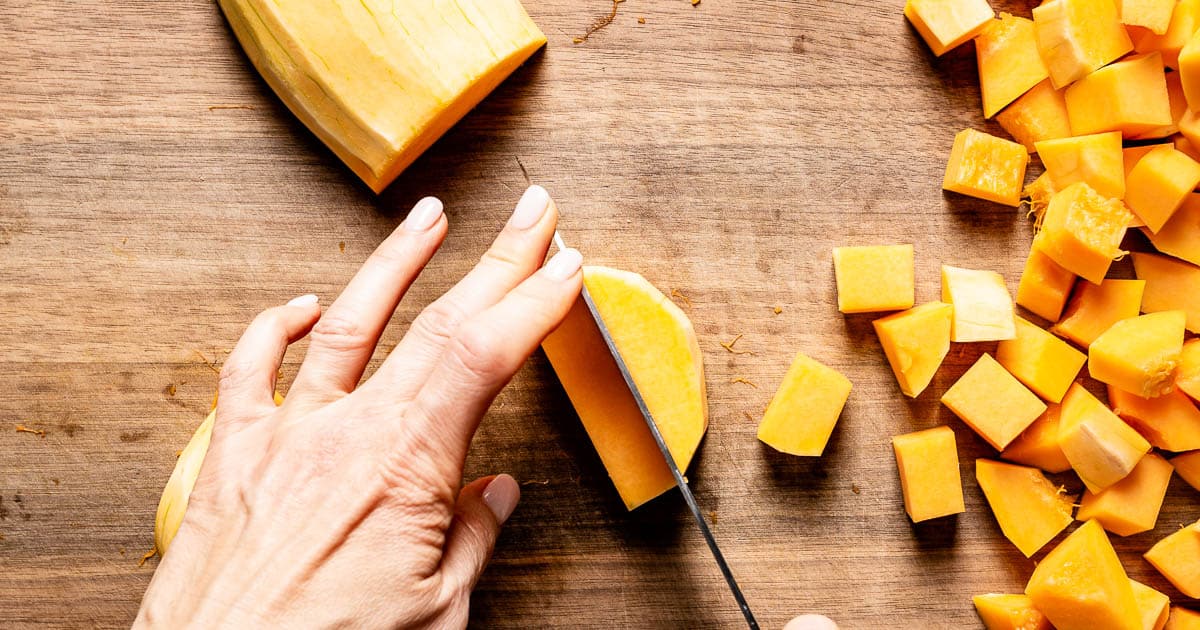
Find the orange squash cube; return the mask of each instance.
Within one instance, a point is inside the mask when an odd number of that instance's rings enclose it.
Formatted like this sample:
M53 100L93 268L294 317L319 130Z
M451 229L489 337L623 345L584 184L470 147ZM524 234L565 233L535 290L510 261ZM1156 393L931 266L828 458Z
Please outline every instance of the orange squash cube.
M1072 523L1074 497L1068 496L1038 469L980 458L976 460L976 478L1004 534L1026 557L1030 557Z
M1151 232L1157 232L1171 217L1200 182L1200 163L1172 147L1164 146L1153 150L1140 159L1129 175L1127 184L1126 205L1143 221Z
M1193 599L1200 598L1200 521L1174 533L1161 540L1145 553L1144 557L1183 594Z
M1079 520L1096 520L1108 531L1121 536L1128 536L1154 529L1173 471L1172 465L1158 454L1150 453L1142 458L1128 476L1096 494L1085 490L1078 513Z
M1121 201L1102 196L1083 181L1067 187L1052 197L1043 217L1041 228L1034 241L1034 246L1047 255L1061 266L1097 285L1103 280L1113 259L1123 255L1120 245L1132 216Z
M1111 386L1108 389L1110 403L1114 412L1134 428L1154 446L1167 451L1178 452L1200 449L1200 411L1187 395L1178 390L1153 398L1144 398Z
M1055 322L1060 318L1075 281L1076 276L1059 265L1041 251L1032 248L1028 257L1019 284L1016 297L1016 303L1048 321Z
M1200 630L1200 612L1191 610L1177 606L1171 608L1169 619L1163 630Z
M946 406L997 450L1001 451L1036 420L1047 408L1043 402L988 354L985 354L942 395L941 402Z
M1140 313L1146 282L1142 280L1105 279L1101 284L1079 283L1063 317L1050 330L1085 348L1118 321L1135 317Z
M1059 445L1058 437L1061 408L1059 404L1051 403L1042 415L1003 450L1000 455L1002 459L1034 467L1052 474L1065 472L1071 469L1071 465Z
M1171 463L1182 479L1193 488L1200 491L1200 449L1179 455L1172 459Z
M1177 69L1180 52L1200 25L1200 0L1181 0L1175 4L1166 34L1158 35L1147 29L1134 27L1129 29L1137 53L1142 54L1161 52L1165 67ZM1137 31L1136 36L1132 31Z
M1138 140L1159 139L1166 138L1180 132L1180 123L1184 116L1189 112L1186 98L1178 72L1168 72L1166 76L1167 90L1171 113L1172 123L1149 131L1139 135L1134 138Z
M1175 149L1191 158L1195 161L1200 162L1200 149L1180 133L1170 138Z
M904 10L904 14L920 34L935 55L940 56L946 52L976 37L989 23L995 14L986 0L907 0Z
M1167 625L1170 609L1170 597L1144 584L1131 579L1131 584L1141 617L1144 630L1161 630Z
M779 451L798 456L820 456L824 450L852 389L851 383L844 375L798 352L766 411L758 430L758 439Z
M1151 151L1163 145L1161 144L1127 147L1123 149L1123 165L1126 179L1139 160Z
M1185 333L1185 312L1176 310L1148 314L1115 323L1089 346L1088 363L1090 375L1097 380L1143 397L1153 398L1173 390L1175 372L1181 354Z
M979 198L1015 207L1019 206L1021 192L1029 157L1027 152L1022 145L971 129L966 129L956 135L944 178L943 186L945 190Z
M874 321L873 325L902 392L909 397L917 397L930 383L950 348L953 306L940 302L932 302Z
M1137 56L1106 66L1078 80L1066 90L1064 95L1072 130L1077 135L1119 131L1126 137L1134 137L1173 123L1169 97L1161 54L1152 52L1148 55Z
M964 512L965 508L954 433L948 426L940 426L930 429L894 437L892 441L899 471L906 512L914 523Z
M1200 264L1200 194L1192 193L1187 195L1182 205L1156 233L1144 230L1145 234L1159 251L1194 264Z
M1047 618L1036 609L1028 596L1021 594L986 594L973 597L973 602L986 630L1054 630Z
M1032 20L1001 12L997 19L991 21L975 39L976 53L985 118L990 118L1040 82L1048 78L1048 72L1037 49Z
M1015 338L1015 308L1003 277L996 272L967 269L945 265L941 267L942 301L953 305L953 314L951 338L953 342L968 342L1010 339Z
M1063 91L1055 89L1048 79L1039 83L995 116L1000 126L1031 153L1036 151L1035 143L1039 141L1070 137L1071 131Z
M1069 391L1062 404L1059 428L1059 446L1089 491L1098 492L1116 483L1127 476L1152 446L1147 441L1080 385L1076 382Z
M1058 193L1059 189L1048 174L1045 171L1023 189L1022 196L1029 199L1029 214L1035 216L1035 226L1040 228L1045 211L1054 195Z
M1062 88L1082 78L1131 51L1133 46L1125 29L1119 20L1116 4L1110 0L1050 0L1032 10L1038 49L1046 65L1055 88Z
M1200 293L1197 289L1200 285L1200 268L1190 264L1161 255L1146 253L1134 253L1133 258L1135 272L1138 278L1147 282L1141 310L1148 313L1175 310L1185 311L1187 329L1193 332L1200 332Z
M1186 341L1180 356L1180 362L1177 369L1175 383L1177 388L1194 400L1200 400L1200 339L1191 339Z
M1116 199L1124 198L1126 189L1121 132L1108 132L1039 142L1034 145L1055 186L1061 189L1077 182L1085 182L1101 195Z
M1088 521L1077 529L1037 564L1025 590L1037 609L1043 613L1058 630L1142 630L1141 617L1130 581L1102 527L1094 521Z
M999 342L996 354L997 361L1015 377L1045 400L1056 403L1060 402L1086 361L1087 357L1064 341L1019 316L1016 320L1016 338Z
M1126 25L1146 28L1156 35L1165 35L1170 24L1175 5L1175 0L1118 0L1121 22Z
M1191 35L1179 54L1178 70L1188 104L1191 110L1200 110L1200 31Z
M915 293L914 249L912 245L895 245L891 246L835 247L833 252L839 311L843 313L859 313L908 309L914 305Z

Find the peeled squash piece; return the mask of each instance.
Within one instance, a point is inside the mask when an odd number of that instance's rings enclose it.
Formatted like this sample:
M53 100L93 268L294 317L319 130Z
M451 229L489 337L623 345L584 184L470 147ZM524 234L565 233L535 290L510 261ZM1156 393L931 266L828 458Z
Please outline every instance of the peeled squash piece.
M976 478L1004 534L1026 557L1030 557L1073 522L1073 497L1069 496L1037 469L980 458L976 460Z
M1098 337L1089 347L1088 364L1090 375L1097 380L1145 398L1153 398L1170 392L1174 387L1174 377L1182 350L1185 333L1185 313L1181 311L1164 311L1119 321Z
M1118 131L1037 142L1035 147L1048 173L1056 186L1063 188L1080 181L1085 182L1101 195L1120 200L1125 194L1124 154L1122 148L1122 136Z
M1128 536L1154 529L1173 471L1172 465L1156 453L1146 454L1129 475L1115 484L1099 492L1085 491L1077 517L1081 520L1096 520L1107 530L1121 536Z
M932 302L873 321L873 325L902 392L907 396L916 398L929 384L950 349L953 306L942 302Z
M182 522L193 490L211 441L212 432L215 422L216 413L214 400L213 409L195 431L192 437L180 454L161 496L156 513L154 532L155 550L160 556L165 555L175 536ZM275 397L276 406L282 404L283 398L276 392Z
M1171 464L1182 479L1196 490L1200 491L1200 450L1182 454L1172 459Z
M1139 314L1146 284L1144 280L1105 279L1101 284L1079 283L1063 316L1050 330L1085 348L1118 321L1135 317Z
M934 428L893 437L892 442L898 468L906 513L914 523L965 512L965 507L954 431L945 425Z
M1193 332L1200 332L1200 267L1165 256L1148 253L1133 253L1133 260L1136 276L1146 282L1141 308L1148 313L1175 310L1182 310L1186 315L1186 328Z
M1178 389L1154 398L1144 398L1114 387L1108 387L1109 402L1116 413L1132 426L1154 446L1167 451L1178 452L1200 449L1200 411L1188 396Z
M1047 78L1031 89L1002 111L996 115L996 121L1030 152L1036 152L1035 142L1068 137L1072 135L1063 91L1055 89Z
M997 19L990 21L975 40L976 52L985 119L990 118L1010 103L1048 77L1048 72L1038 52L1034 34L1034 25L1031 20L1002 12Z
M1090 491L1099 492L1125 478L1151 449L1152 445L1077 382L1070 389L1061 406L1059 425L1059 445L1072 467Z
M1167 625L1170 609L1170 598L1165 594L1135 580L1130 581L1142 620L1144 630L1161 630Z
M1200 630L1200 612L1195 611L1177 606L1170 608L1170 615L1167 624L1163 626L1164 630Z
M1028 153L1023 145L971 129L965 129L956 135L948 162L943 183L944 190L979 198L1014 207L1019 206L1022 188L1029 159Z
M294 114L375 192L380 192L412 162L547 41L529 17L518 0L312 0L301 2L272 2L265 0L218 0L221 7L252 63Z
M1141 615L1131 582L1102 527L1096 521L1088 521L1077 529L1038 563L1025 590L1037 609L1043 613L1058 630L1142 630Z
M1171 534L1154 545L1143 556L1183 594L1193 599L1200 598L1200 521Z
M816 457L823 453L852 388L851 382L837 371L803 354L798 353L766 411L758 431L758 438L775 449L792 455Z
M1058 437L1061 409L1061 405L1051 403L1042 415L1000 453L1001 458L1018 463L1034 467L1049 473L1061 473L1071 469L1071 464L1059 445Z
M1132 50L1133 44L1119 19L1117 5L1111 0L1050 0L1032 10L1038 47L1055 88L1062 88L1115 60Z
M1095 284L1102 282L1113 260L1123 254L1120 245L1133 216L1121 201L1102 196L1084 182L1077 182L1052 195L1043 217L1041 228L1034 240L1034 245L1065 269Z
M708 412L701 353L694 330L686 314L639 274L603 267L587 266L584 270L584 282L609 332L680 470L685 472L707 428ZM674 487L674 480L639 409L584 302L579 299L559 328L544 341L542 347L627 508L631 510Z
M1016 298L1016 303L1048 321L1055 322L1059 320L1075 282L1076 275L1063 268L1042 252L1034 248L1030 252L1019 282Z
M1036 609L1028 596L1019 594L993 594L973 596L973 602L986 630L1054 630L1043 614Z

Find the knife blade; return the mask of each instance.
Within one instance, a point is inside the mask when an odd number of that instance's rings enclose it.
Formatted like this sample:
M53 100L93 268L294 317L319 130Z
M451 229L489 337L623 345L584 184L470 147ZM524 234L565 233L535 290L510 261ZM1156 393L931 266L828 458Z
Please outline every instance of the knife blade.
M650 412L644 399L592 298L585 284L582 289L582 298L641 413L644 420L660 451L701 533L750 629L758 630L759 626L730 568L711 531L710 527ZM557 230L554 235L554 242L560 251L567 248Z

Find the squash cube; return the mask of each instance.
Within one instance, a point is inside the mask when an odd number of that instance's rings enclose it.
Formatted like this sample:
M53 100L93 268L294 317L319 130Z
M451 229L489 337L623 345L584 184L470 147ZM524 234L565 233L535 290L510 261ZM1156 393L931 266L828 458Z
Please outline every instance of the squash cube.
M892 441L899 471L906 512L913 523L965 512L955 435L947 425L930 429L894 437Z
M1105 279L1101 284L1079 283L1063 317L1050 330L1085 348L1118 321L1135 317L1140 313L1146 282L1142 280Z
M1144 630L1162 630L1167 624L1170 611L1170 599L1167 595L1132 579L1130 584L1133 588L1135 600L1141 615Z
M1193 338L1185 342L1180 358L1180 362L1176 374L1175 382L1177 389L1186 394L1194 400L1200 400L1200 339Z
M859 313L908 309L914 305L915 292L914 250L912 245L842 247L834 248L833 252L839 311L843 313Z
M1069 390L1062 404L1059 428L1059 446L1089 491L1097 492L1111 486L1127 476L1146 453L1151 450L1151 445L1083 387L1077 383Z
M1127 26L1143 27L1158 35L1165 35L1170 24L1175 5L1175 0L1118 0L1121 22Z
M1200 267L1164 256L1147 253L1134 253L1133 258L1135 272L1138 278L1147 282L1141 308L1145 312L1157 312L1173 310L1181 310L1185 312L1187 330L1200 333Z
M1181 134L1177 134L1171 138L1174 148L1178 151L1183 153L1195 161L1200 162L1200 148L1195 145L1186 137Z
M1038 84L996 115L996 120L1004 130L1025 147L1028 152L1036 152L1035 142L1072 136L1063 91L1055 89L1048 79Z
M942 289L942 301L953 305L952 341L957 342L969 342L1011 339L1016 336L1015 323L1015 308L1003 277L996 272L967 269L943 265L941 269Z
M1142 458L1128 476L1096 494L1089 490L1084 493L1078 513L1079 520L1096 520L1108 531L1121 536L1128 536L1154 529L1174 469L1169 462L1157 454L1149 453Z
M1157 232L1144 231L1157 250L1196 265L1200 265L1200 194L1190 193L1181 206Z
M1064 268L1095 284L1099 284L1107 273L1113 259L1123 255L1120 245L1132 216L1121 201L1102 196L1083 181L1067 187L1052 197L1043 217L1041 228L1034 241L1034 245Z
M1086 356L1065 342L1019 316L1016 321L1016 338L999 342L996 354L997 361L1015 377L1045 400L1056 403L1060 402L1086 361Z
M1155 149L1140 159L1129 175L1127 184L1128 190L1125 200L1130 210L1143 220L1150 232L1158 232L1200 183L1200 163L1172 147L1164 146Z
M1154 144L1141 146L1127 147L1123 149L1123 166L1126 179L1141 158L1153 150L1168 143Z
M1022 273L1016 296L1016 303L1038 316L1052 322L1058 321L1074 285L1076 276L1059 265L1041 251L1032 247Z
M1183 594L1193 599L1200 598L1200 521L1174 533L1161 540L1145 553L1144 557Z
M1029 214L1035 217L1035 227L1039 230L1046 210L1052 197L1059 192L1059 189L1048 174L1044 172L1023 189L1023 196L1029 199Z
M1200 491L1200 449L1179 455L1172 459L1171 463L1181 478L1193 488Z
M1058 630L1142 630L1141 617L1130 581L1102 527L1094 521L1088 521L1078 528L1038 563L1025 590L1037 609L1043 613Z
M976 52L985 119L990 118L1006 106L1048 77L1048 71L1039 54L1034 33L1034 23L1030 20L1002 12L997 19L990 21L975 40Z
M1157 51L1161 53L1166 67L1175 69L1179 67L1180 52L1200 25L1200 0L1181 0L1175 4L1167 31L1164 35L1158 35L1147 29L1134 27L1129 29L1137 53L1145 54Z
M1178 72L1167 72L1166 78L1168 97L1171 113L1172 123L1141 134L1132 139L1138 140L1163 139L1180 132L1180 123L1185 115L1189 112L1186 98Z
M1037 469L980 458L976 460L976 478L1004 534L1026 557L1030 557L1072 523L1074 497L1069 496Z
M1028 153L1022 145L971 129L965 129L956 135L944 178L943 186L945 190L979 198L1015 207L1019 206L1022 187L1029 158Z
M973 597L973 602L986 630L1054 630L1048 620L1041 612L1036 609L1028 596L1021 594L985 594Z
M940 302L932 302L873 321L873 325L902 393L915 399L930 383L950 348L953 306Z
M1078 80L1066 90L1064 96L1073 133L1080 135L1114 131L1119 131L1126 137L1134 137L1173 123L1169 97L1161 54L1151 52L1149 55L1137 56L1106 66Z
M1190 109L1200 111L1200 30L1191 35L1179 54L1178 69L1186 98Z
M1124 154L1122 148L1122 136L1118 131L1037 142L1035 147L1056 187L1064 188L1077 182L1085 182L1101 195L1119 200L1125 196Z
M798 353L766 411L758 430L758 439L779 451L797 456L821 456L850 394L852 386L849 380L838 372L810 358L802 353Z
M1048 408L1037 396L1023 385L988 354L984 354L960 379L945 392L940 401L997 450L1001 451L1036 420Z
M986 0L908 0L903 12L937 57L977 36L988 24L995 14Z
M1174 376L1182 349L1185 332L1185 312L1176 310L1148 314L1115 323L1089 346L1088 366L1091 376L1097 380L1143 397L1152 398L1168 393L1174 386Z
M1042 415L1003 450L1000 455L1002 459L1034 467L1052 474L1065 472L1071 469L1071 465L1059 445L1058 437L1061 408L1059 404L1051 403Z
M1050 0L1032 10L1038 47L1055 88L1065 87L1123 56L1134 47L1118 16L1116 4L1110 0Z
M701 352L691 322L679 308L639 274L610 268L589 266L584 268L584 280L599 312L637 384L680 470L686 470L707 429L708 411ZM675 487L674 479L587 306L579 298L557 330L547 337L542 346L625 506L631 510Z
M1191 610L1177 606L1171 608L1169 618L1167 624L1163 626L1163 630L1200 630L1200 612Z
M1108 390L1110 404L1114 411L1151 443L1154 447L1173 452L1182 452L1200 448L1200 411L1187 395L1178 390L1153 398L1144 398L1111 386Z

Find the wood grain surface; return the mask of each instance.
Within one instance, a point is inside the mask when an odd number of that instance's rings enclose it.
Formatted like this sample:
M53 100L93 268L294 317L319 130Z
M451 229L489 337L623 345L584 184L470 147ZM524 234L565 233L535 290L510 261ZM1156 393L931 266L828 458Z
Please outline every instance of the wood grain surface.
M578 46L571 41L612 8L609 0L527 0L529 10L551 42L377 198L295 120L253 71L212 1L5 0L0 18L0 627L121 627L131 622L157 561L138 567L137 558L150 547L154 509L175 457L207 410L217 379L213 371L257 311L310 291L330 301L368 253L424 194L446 201L452 230L445 246L398 312L382 348L391 348L418 309L450 286L479 258L526 183L518 162L559 200L564 234L592 261L638 271L665 291L680 290L704 349L711 409L710 431L688 476L764 628L777 628L800 611L825 612L846 629L978 627L970 595L1019 591L1034 565L1003 538L973 477L973 459L995 453L937 402L940 395L989 345L956 346L932 387L914 402L900 396L867 317L837 313L830 253L838 244L915 243L919 301L937 299L940 263L998 270L1015 289L1032 226L1014 209L941 193L940 182L953 135L965 126L993 129L981 119L972 46L934 59L901 16L902 2L793 0L627 0L612 24ZM626 513L543 356L535 356L497 400L472 447L468 476L507 471L524 481L524 497L474 598L472 626L483 628L736 628L740 618L678 496L669 495L631 514ZM798 349L848 374L856 388L823 459L782 456L755 440L756 421ZM959 439L968 513L917 527L906 519L889 441L893 434L949 423ZM1139 555L1154 541L1200 515L1195 493L1176 479L1156 531L1115 541L1131 575L1182 599ZM730 355L718 344L739 335L748 355ZM303 355L303 344L287 356L285 384ZM19 424L45 431L44 437L13 430Z

